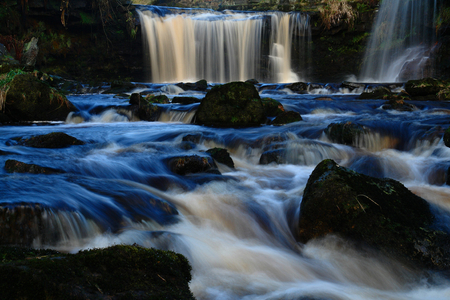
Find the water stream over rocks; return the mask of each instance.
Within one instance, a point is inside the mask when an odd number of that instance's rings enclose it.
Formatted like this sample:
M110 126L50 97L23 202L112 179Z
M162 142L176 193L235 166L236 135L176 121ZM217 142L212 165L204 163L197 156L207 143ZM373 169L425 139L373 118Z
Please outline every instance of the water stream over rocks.
M2 237L11 243L53 248L69 252L124 243L174 250L185 255L193 266L193 279L190 286L197 299L450 299L450 281L434 272L410 269L377 253L363 251L344 239L333 236L303 244L297 242L292 233L297 225L299 209L306 183L315 166L324 159L331 158L341 165L371 176L394 178L430 202L443 228L449 227L450 189L445 183L450 162L450 150L442 141L443 129L447 128L450 111L446 102L415 101L416 110L409 112L382 109L383 100L357 100L358 94L373 87L367 84L354 89L337 85L310 85L309 92L304 94L293 93L285 84L257 84L260 95L278 100L289 110L299 112L304 120L283 126L265 126L246 128L215 128L191 124L197 104L158 104L165 109L157 122L140 122L128 112L128 98L104 94L88 94L68 95L69 100L82 111L61 123L36 123L25 126L0 126L0 165L11 159L55 169L61 172L52 174L7 173L4 168L0 168L0 217L3 224ZM194 155L207 156L205 151L215 147L227 148L234 163L234 169L218 163L219 173L202 173L179 175L171 171L167 162L174 157ZM64 132L86 143L60 149L31 148L17 142L17 137L26 138L52 132ZM350 145L334 144L324 132L330 123L350 121L364 126L368 130ZM140 93L165 93L171 100L176 96L204 97L205 92L187 91L164 84L141 83ZM259 164L262 154L275 148L284 149L284 163Z

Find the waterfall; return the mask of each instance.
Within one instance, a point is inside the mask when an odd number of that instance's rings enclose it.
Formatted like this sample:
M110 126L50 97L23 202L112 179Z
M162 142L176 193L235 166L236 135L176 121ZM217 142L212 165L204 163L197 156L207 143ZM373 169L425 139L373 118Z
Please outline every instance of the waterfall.
M436 39L434 28L434 23L439 0L411 0L407 1L397 0L392 0L388 1L383 1L377 16L365 56L361 76L361 81L372 82L399 82L431 76L430 71L430 66L431 62L429 56Z
M300 80L300 75L305 76L307 71L304 63L300 63L298 67L303 69L294 71L291 62L292 60L306 62L311 36L308 16L300 13L289 13L271 12L257 13L228 11L224 12L218 12L210 10L168 9L151 6L139 6L138 11L142 27L143 38L146 55L147 68L150 74L149 81L154 82L184 82L205 79L211 82L224 82L253 79L276 82L292 82ZM297 56L293 53L292 49L296 50Z

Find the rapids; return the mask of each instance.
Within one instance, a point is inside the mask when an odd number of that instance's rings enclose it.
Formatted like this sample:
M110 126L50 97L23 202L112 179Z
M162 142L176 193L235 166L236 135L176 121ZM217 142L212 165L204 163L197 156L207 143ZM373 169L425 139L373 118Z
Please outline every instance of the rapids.
M48 247L69 252L124 243L174 250L185 255L193 266L193 279L190 286L197 299L450 299L450 281L438 274L424 270L413 270L378 254L359 249L347 241L333 236L303 244L296 242L293 236L303 192L310 173L322 159L332 158L342 165L372 176L394 178L431 203L443 229L448 229L450 210L450 189L445 183L450 160L450 149L443 144L442 133L447 126L450 111L446 102L414 102L418 109L409 113L381 110L382 100L357 100L357 95L324 88L305 94L294 94L282 85L259 85L261 96L277 99L289 110L299 111L304 121L281 126L267 126L240 129L203 127L191 124L197 105L163 104L165 110L158 122L141 122L126 111L128 99L101 94L68 95L68 99L82 111L61 123L36 123L25 126L0 126L0 165L11 159L62 170L59 175L7 174L4 168L0 169L0 201L3 208L15 209L28 206L41 208L43 222L33 242L34 247ZM222 175L210 174L180 176L170 172L166 164L169 157L192 154L205 155L204 151L214 147L222 147L228 150L235 164L235 170L219 164ZM87 145L58 149L36 149L19 145L14 138L44 134L59 130L84 141ZM332 143L323 132L331 122L354 121L371 129L352 146ZM286 148L286 164L260 165L260 155L278 140ZM164 84L146 84L146 91L168 93L169 98L185 94L202 98L205 94L181 91ZM188 135L198 137L198 144L186 143L182 138ZM38 222L31 217L29 223Z

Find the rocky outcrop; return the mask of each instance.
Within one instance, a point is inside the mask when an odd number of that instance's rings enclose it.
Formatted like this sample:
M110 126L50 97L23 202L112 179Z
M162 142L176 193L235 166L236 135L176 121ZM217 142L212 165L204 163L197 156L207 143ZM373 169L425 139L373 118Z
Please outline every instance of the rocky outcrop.
M279 115L285 111L283 106L279 101L269 98L261 98L264 110L264 111L267 117L275 117Z
M145 248L137 246L116 245L108 248L82 251L76 254L63 254L56 251L6 247L0 247L0 254L3 259L0 265L0 287L3 299L169 299L195 299L189 288L189 282L191 278L191 267L187 259L183 255L172 252Z
M213 148L206 151L212 158L218 162L223 164L231 168L234 168L234 163L227 149L221 148Z
M84 142L73 137L63 132L53 132L48 134L43 135L33 136L29 138L22 138L20 137L15 139L19 145L23 145L28 147L39 148L65 148L74 145L84 145Z
M73 104L63 95L48 85L31 74L19 74L14 77L11 82L1 88L5 91L4 114L14 121L64 121L69 113L77 110Z
M286 111L281 113L269 124L274 125L282 125L291 123L301 121L303 120L301 116L298 112L290 111Z
M385 100L389 99L393 95L390 89L386 87L382 86L381 86L374 88L372 91L368 92L364 92L360 94L359 99L385 99Z
M215 87L208 92L202 101L195 115L195 123L202 125L222 127L240 127L259 126L266 122L266 118L262 102L258 92L252 84L243 82L233 82Z
M5 162L5 167L4 165L5 170L9 173L20 173L41 174L50 174L61 173L61 171L53 168L44 167L33 164L29 164L15 160L9 159Z
M206 80L199 80L199 81L191 83L178 83L177 86L181 88L186 91L186 90L199 91L206 91L208 87L207 82Z
M298 240L304 243L312 239L323 237L329 234L334 234L361 243L368 245L380 250L389 256L393 256L415 265L435 269L448 269L450 265L450 238L448 234L432 228L434 217L427 202L412 193L400 183L391 179L379 179L364 175L338 165L333 160L325 160L318 164L308 180L300 207L300 213L298 227Z
M411 96L411 99L418 100L448 100L447 96L450 92L450 82L444 80L440 80L432 78L425 78L418 80L410 80L405 83L405 89L407 93Z
M363 134L368 132L367 128L359 124L355 123L349 121L349 122L332 123L328 125L324 132L331 141L337 143L348 145L355 145L358 138Z
M167 163L171 171L179 175L184 175L200 173L205 173L220 174L215 163L211 157L204 157L196 155L189 156L175 157L169 159Z

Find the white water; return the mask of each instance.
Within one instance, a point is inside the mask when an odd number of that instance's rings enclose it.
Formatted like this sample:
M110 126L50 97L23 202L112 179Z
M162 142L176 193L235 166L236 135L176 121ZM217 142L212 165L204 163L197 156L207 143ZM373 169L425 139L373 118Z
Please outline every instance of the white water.
M309 16L298 13L284 13L276 12L256 13L230 12L220 13L207 10L200 11L186 10L174 10L162 15L151 10L138 10L142 26L143 37L148 66L150 73L149 82L186 82L204 79L210 82L244 81L250 79L266 80L270 82L292 82L300 80L300 75L293 71L291 60L295 58L297 62L306 60L311 35L309 25ZM298 57L292 57L292 45L295 39L299 44ZM300 70L305 75L307 70Z
M374 26L366 52L365 58L360 77L360 81L367 82L398 82L430 76L429 55L435 42L434 29L434 22L438 4L438 0L391 0L387 1L382 1Z

